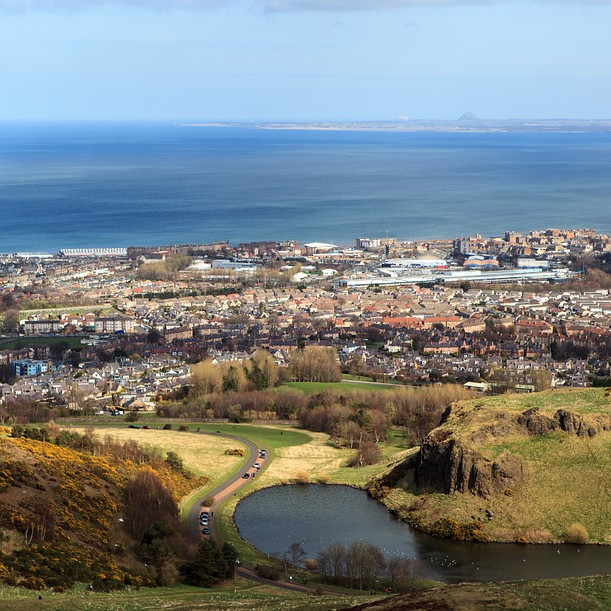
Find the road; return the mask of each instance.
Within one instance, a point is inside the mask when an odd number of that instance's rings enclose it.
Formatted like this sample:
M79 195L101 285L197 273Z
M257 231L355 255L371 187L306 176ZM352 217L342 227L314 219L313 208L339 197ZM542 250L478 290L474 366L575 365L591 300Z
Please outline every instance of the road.
M192 506L188 516L188 523L190 528L195 535L201 536L201 527L199 523L199 517L202 510L204 498L214 497L215 501L213 505L207 509L210 513L209 522L209 528L212 534L213 538L218 539L215 527L214 510L219 507L224 500L241 487L249 483L250 479L243 479L243 474L247 472L251 473L256 471L252 468L253 463L257 461L259 454L259 448L251 441L243 437L218 433L199 432L202 434L225 438L237 441L247 446L248 454L242 465L237 472L217 487L198 498ZM262 468L265 461L271 460L271 450L265 446L267 458L258 460Z

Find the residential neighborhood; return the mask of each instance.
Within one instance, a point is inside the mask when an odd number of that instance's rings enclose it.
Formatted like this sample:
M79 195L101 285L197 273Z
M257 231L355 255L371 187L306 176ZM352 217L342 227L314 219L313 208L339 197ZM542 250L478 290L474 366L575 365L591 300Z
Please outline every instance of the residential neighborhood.
M99 410L154 410L160 399L189 382L190 366L206 357L216 363L247 360L256 350L268 350L278 365L287 365L291 352L312 344L334 348L344 372L413 385L459 382L475 392L528 392L547 387L605 385L610 378L611 338L611 292L605 268L610 263L611 239L589 230L545 230L524 235L509 231L501 238L468 237L442 241L399 242L393 238L357 238L355 246L344 247L318 242L300 245L292 241L243 244L233 247L227 243L122 249L83 249L58 253L19 253L0 256L0 284L4 322L0 353L0 367L4 367L1 389L3 402L24 398Z

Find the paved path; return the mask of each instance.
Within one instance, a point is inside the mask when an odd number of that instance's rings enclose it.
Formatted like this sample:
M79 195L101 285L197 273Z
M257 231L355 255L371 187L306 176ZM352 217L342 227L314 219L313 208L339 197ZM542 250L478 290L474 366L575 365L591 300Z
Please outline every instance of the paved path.
M212 490L207 492L196 500L191 508L188 517L188 523L192 532L200 537L202 527L199 523L199 517L202 510L204 498L211 497L215 499L214 505L206 509L210 512L208 529L209 528L214 539L218 539L214 524L215 520L214 516L214 512L224 500L242 486L250 482L250 479L243 479L243 474L247 472L251 474L257 471L251 467L257 459L262 468L265 460L269 461L271 458L271 452L269 448L264 448L266 451L266 459L258 459L259 455L259 448L251 441L241 436L218 433L213 433L201 432L200 434L222 437L238 441L247 446L248 455L236 473Z

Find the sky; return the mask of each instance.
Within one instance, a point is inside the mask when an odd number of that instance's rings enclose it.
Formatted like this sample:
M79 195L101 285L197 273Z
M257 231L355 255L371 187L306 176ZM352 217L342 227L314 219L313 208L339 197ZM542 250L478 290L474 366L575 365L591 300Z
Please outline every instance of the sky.
M611 0L575 1L557 0L491 0L487 2L443 0L0 0L0 121L101 120L244 121L353 121L411 119L455 119L467 111L486 119L527 118L611 119Z

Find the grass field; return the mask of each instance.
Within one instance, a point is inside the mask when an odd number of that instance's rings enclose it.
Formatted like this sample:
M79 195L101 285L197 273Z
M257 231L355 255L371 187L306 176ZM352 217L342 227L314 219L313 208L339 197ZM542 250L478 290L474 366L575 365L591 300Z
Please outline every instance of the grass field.
M39 592L30 590L0 586L0 608L9 610L52 609L59 611L81 609L105 611L110 610L120 610L125 611L171 609L177 610L202 609L213 611L231 609L270 611L280 608L290 610L316 610L323 611L344 608L376 600L376 597L366 596L356 594L315 596L266 586L239 578L209 589L191 587L182 585L168 588L129 590L107 593L88 592L83 584L79 584L69 592L62 594L54 594L50 592L42 592L42 600L38 600Z
M11 349L11 350L30 345L47 345L51 346L63 342L67 342L70 348L76 348L83 347L80 337L69 336L61 337L63 336L56 337L23 337L17 340L14 340L2 343L0 347L4 350Z
M390 383L386 384L370 382L351 381L350 380L339 382L285 382L282 387L290 388L301 391L308 394L314 394L322 392L326 390L331 390L339 392L359 391L390 391L395 390L403 385L394 384Z
M134 440L146 446L158 448L164 456L169 451L176 452L183 460L184 466L197 475L207 476L210 480L205 489L212 489L221 483L237 470L243 461L242 457L223 454L227 448L246 448L242 443L224 438L178 431L174 430L142 429L129 429L124 426L120 428L94 428L95 434L102 438L108 435L122 442L129 440ZM84 433L84 429L72 427L71 429Z

